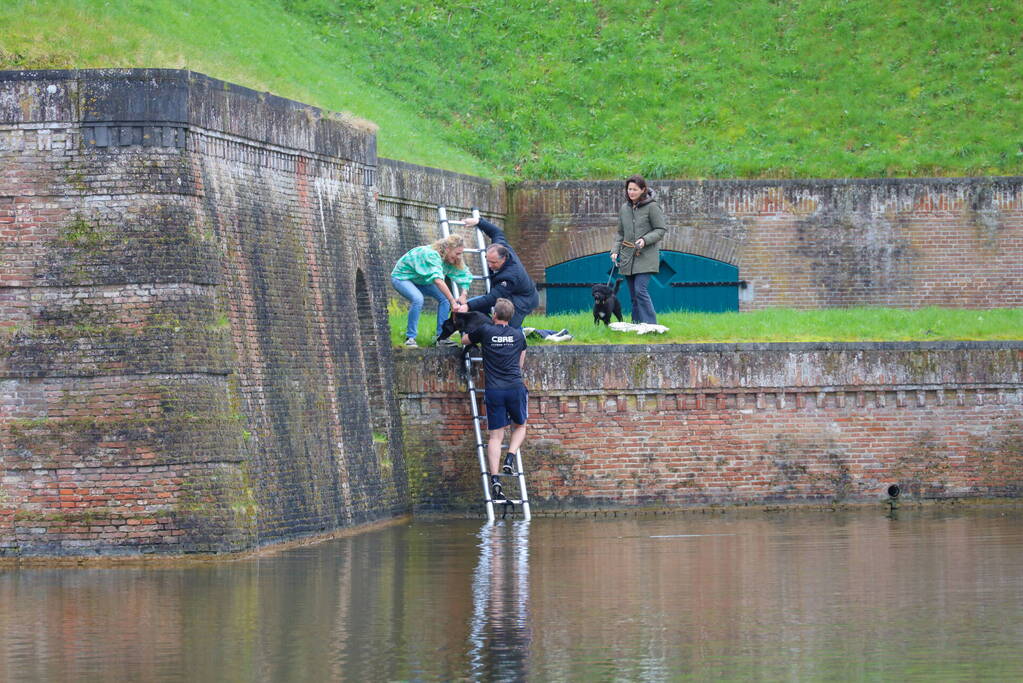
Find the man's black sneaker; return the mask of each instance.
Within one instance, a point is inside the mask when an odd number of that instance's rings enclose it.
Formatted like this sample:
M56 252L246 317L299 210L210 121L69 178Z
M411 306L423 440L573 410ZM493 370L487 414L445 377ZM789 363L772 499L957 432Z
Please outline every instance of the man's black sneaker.
M502 469L505 474L512 474L514 470L516 459L516 454L513 452L508 452L505 457L503 467Z
M501 483L496 480L492 482L492 498L495 500L501 500L505 499Z

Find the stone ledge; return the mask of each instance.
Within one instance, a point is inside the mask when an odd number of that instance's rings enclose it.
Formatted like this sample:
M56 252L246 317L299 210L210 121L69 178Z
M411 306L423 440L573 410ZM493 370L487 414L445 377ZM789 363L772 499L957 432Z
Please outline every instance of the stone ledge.
M391 159L381 158L378 165L379 176L378 183L379 198L382 203L396 204L427 210L425 215L416 217L437 221L436 204L445 203L448 208L467 211L474 207L479 209L483 215L493 218L503 218L507 211L507 196L504 184L484 178L408 163ZM404 215L391 210L390 215Z
M197 127L294 149L360 162L375 167L377 163L375 125L264 92L260 92L189 71L172 69L85 69L81 70L42 70L0 71L0 124L80 123L91 133L92 147L135 145L182 147L186 129Z
M600 393L663 392L733 393L738 392L878 391L989 387L1002 391L1023 388L1023 340L970 342L840 342L642 345L530 347L525 370L527 386L536 394L595 391ZM465 390L455 350L425 349L396 354L396 391L400 396L422 394L457 394Z

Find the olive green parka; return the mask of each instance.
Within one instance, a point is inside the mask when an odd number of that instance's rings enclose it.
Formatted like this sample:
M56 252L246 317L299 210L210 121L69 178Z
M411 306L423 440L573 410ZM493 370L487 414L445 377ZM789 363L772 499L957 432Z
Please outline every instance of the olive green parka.
M628 201L623 204L619 213L618 236L611 254L618 254L618 267L621 275L632 275L646 273L655 273L659 271L660 260L658 243L666 233L666 223L663 211L652 197L646 196L635 205ZM637 251L633 246L641 237L644 241L644 247Z

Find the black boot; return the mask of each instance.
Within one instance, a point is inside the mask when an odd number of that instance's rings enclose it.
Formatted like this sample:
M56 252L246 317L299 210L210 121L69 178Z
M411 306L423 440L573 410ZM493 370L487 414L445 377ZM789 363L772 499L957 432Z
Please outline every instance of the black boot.
M516 461L516 453L509 451L506 455L504 461L503 467L502 469L505 474L511 474L514 472Z

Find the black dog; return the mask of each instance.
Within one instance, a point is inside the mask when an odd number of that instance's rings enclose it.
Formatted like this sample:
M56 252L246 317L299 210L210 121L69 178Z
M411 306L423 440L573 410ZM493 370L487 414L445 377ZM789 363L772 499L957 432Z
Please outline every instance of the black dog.
M442 323L441 333L438 337L438 340L446 339L456 332L460 332L459 339L461 334L469 334L477 330L483 325L491 322L491 318L479 311L469 311L464 313L452 312L451 316ZM467 345L462 351L463 360L473 346L474 345Z
M617 296L622 280L618 279L613 288L605 284L596 284L592 286L592 295L594 299L593 315L595 324L602 322L606 325L609 325L612 313L620 323L622 320L621 305Z

